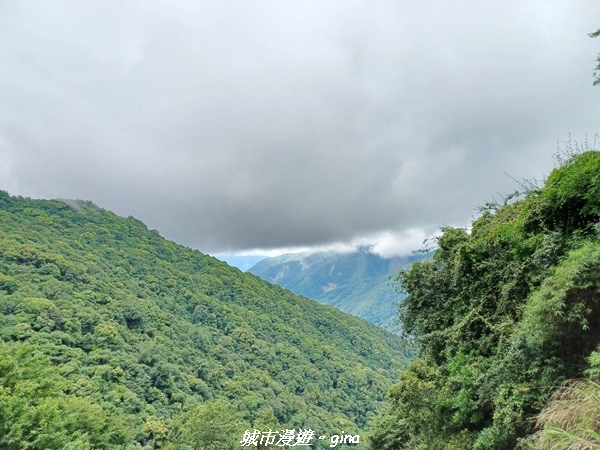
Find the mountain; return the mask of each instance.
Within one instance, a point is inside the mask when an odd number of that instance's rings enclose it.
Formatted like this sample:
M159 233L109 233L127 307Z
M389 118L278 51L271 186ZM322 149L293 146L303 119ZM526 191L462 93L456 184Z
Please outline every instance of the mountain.
M330 251L289 254L264 259L253 266L249 271L265 280L279 285L297 294L311 298L362 318L378 325L393 326L396 312L395 304L402 296L394 288L394 279L401 268L409 265L421 257L412 255L402 257L384 258L363 247L351 252L336 252Z
M284 290L208 256L165 239L133 217L124 218L84 201L33 200L0 193L0 449L179 449L216 448L223 450L238 448L245 430L311 430L327 439L314 441L311 448L330 448L329 435L347 433L358 436L384 404L387 388L405 364L405 347L401 339L365 321Z

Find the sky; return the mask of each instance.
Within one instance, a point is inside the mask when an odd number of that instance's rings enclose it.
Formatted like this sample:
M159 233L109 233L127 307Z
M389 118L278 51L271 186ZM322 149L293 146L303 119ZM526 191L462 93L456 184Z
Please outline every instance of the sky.
M542 178L553 168L552 154L568 140L581 146L600 132L600 88L592 85L600 41L587 36L600 27L600 3L596 0L409 1L401 0L329 0L59 1L0 1L0 188L12 194L40 198L84 199L124 216L134 215L169 239L211 254L277 254L291 249L338 248L368 244L384 256L410 252L443 226L469 226L478 206L518 187L515 180Z

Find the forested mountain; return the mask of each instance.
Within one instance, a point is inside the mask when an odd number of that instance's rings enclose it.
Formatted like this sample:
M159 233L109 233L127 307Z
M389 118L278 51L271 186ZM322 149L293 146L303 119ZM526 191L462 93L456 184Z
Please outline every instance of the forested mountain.
M0 193L0 448L5 449L227 449L238 448L244 429L312 429L318 434L360 433L382 405L391 380L396 379L405 357L401 339L373 325L263 281L199 252L170 242L132 217L123 218L87 202L32 200ZM310 448L329 448L329 441L318 441Z
M329 251L289 254L263 259L248 271L272 283L275 283L296 293L335 307L369 321L375 324L393 326L396 313L395 303L401 296L395 288L393 281L399 270L419 258L415 256L384 258L372 252L367 248L361 248L352 252L339 252Z
M416 263L398 278L409 294L400 303L400 315L405 333L420 344L420 354L401 375L400 380L390 391L390 408L380 418L371 443L373 450L424 449L511 449L516 448L559 449L599 449L600 442L600 151L567 154L541 187L526 182L522 183L523 192L519 199L509 195L504 204L489 204L469 230L445 227L433 259Z

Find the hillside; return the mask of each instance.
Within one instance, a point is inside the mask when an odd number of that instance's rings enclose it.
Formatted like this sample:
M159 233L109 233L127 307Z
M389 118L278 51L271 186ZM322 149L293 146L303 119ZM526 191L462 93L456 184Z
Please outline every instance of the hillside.
M420 354L402 374L399 381L390 391L390 408L379 419L371 444L372 450L425 449L487 450L524 449L600 449L600 151L566 154L541 187L522 182L523 191L519 197L508 196L503 204L489 203L469 230L446 227L438 240L438 248L431 260L415 263L410 270L400 274L399 280L409 294L398 305L404 333L420 345Z
M355 251L344 253L329 251L289 254L263 259L248 271L268 281L277 284L297 294L311 298L367 320L377 325L392 326L396 315L395 303L402 297L394 287L393 279L401 268L408 265L418 257L412 256L385 258L373 253L366 248L361 248Z
M0 193L0 431L0 449L99 449L152 448L175 449L238 448L244 429L309 428L321 434L359 433L383 404L388 386L397 376L404 360L401 340L371 324L268 283L199 252L168 241L136 219L119 217L88 202L33 200ZM317 441L317 448L329 448L329 441Z

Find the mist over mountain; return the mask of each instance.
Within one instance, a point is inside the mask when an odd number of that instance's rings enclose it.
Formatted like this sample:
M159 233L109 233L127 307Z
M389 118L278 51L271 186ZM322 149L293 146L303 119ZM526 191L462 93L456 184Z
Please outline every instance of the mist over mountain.
M420 259L423 255L410 255L385 258L372 252L368 247L361 247L351 252L328 251L287 254L264 259L249 269L249 272L259 276L265 280L279 285L297 294L311 298L362 318L378 325L393 327L395 323L395 304L402 296L395 288L394 279L400 269L409 265L415 260Z

